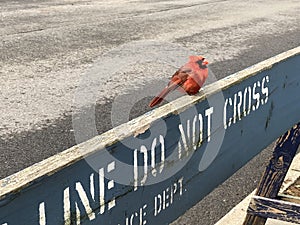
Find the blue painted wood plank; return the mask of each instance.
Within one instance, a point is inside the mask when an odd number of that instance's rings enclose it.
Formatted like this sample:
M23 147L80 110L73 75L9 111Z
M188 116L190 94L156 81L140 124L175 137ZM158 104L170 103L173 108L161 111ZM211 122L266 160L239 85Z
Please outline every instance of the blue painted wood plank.
M261 217L266 218L264 219L270 218L284 221L296 223L300 224L300 205L295 203L284 201L273 199L258 196L254 196L250 203L250 207L249 209L251 214Z
M290 166L299 146L300 142L300 122L294 126L277 140L272 156L269 163L264 172L260 182L258 186L255 198L259 196L270 198L276 198L286 175ZM267 219L267 216L259 216L260 214L256 213L254 209L259 209L262 207L254 205L255 201L253 201L248 208L247 215L243 224L246 225L253 225L251 224L260 225L264 225ZM300 209L294 209L297 211L291 211L292 217L297 213ZM287 214L286 217L290 217Z
M198 96L185 96L90 140L0 181L0 224L45 224L113 224L117 225L140 224L167 224L175 219L200 200L283 133L300 120L300 90L299 86L300 82L300 47L273 58L205 87Z

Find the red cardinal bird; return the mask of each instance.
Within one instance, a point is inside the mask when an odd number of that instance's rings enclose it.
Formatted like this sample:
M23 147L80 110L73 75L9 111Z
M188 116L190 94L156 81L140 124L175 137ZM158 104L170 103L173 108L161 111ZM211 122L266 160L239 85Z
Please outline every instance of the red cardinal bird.
M200 89L204 83L207 78L208 74L207 62L204 57L200 56L190 56L189 61L178 70L175 73L168 84L162 91L159 95L153 98L149 104L150 108L162 102L166 95L170 92L180 87L184 90L181 91L188 93L186 94L192 95L197 94Z

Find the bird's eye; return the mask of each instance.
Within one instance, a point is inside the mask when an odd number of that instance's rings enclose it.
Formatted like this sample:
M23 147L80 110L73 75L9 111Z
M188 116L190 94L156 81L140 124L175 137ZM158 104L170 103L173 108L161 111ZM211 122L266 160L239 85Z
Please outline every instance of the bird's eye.
M195 62L201 66L203 61L202 60L199 60Z
M199 67L203 69L206 68L207 63L204 61L205 58L202 59L204 60L199 60L195 62L199 65Z

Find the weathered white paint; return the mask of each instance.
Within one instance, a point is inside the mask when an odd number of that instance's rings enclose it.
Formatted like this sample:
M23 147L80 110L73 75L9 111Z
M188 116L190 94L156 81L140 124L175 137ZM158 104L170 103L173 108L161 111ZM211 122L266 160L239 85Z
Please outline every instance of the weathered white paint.
M39 206L39 225L46 225L46 217L45 206L45 202L41 202Z
M154 197L154 216L157 216L165 210L174 203L174 195L179 194L177 195L182 196L183 192L183 180L184 178L183 177L179 179L174 183L170 186L161 191L160 193L155 196Z
M211 116L213 112L213 107L208 108L210 109L205 110L205 115L207 118L207 138L208 136L207 141L208 142L210 142L211 138Z
M105 183L104 168L101 168L99 171L99 189L100 193L99 197L101 198L99 200L100 204L100 214L103 214L105 210Z
M64 225L71 225L71 219L70 221L71 215L71 210L70 206L71 208L70 197L70 188L68 187L64 189L63 196L64 215L64 223L65 221Z
M79 182L77 182L76 185L76 191L77 191L81 201L83 204L85 211L88 216L90 220L94 220L96 217L95 213L94 213L90 204L90 201L89 201L86 193L81 183ZM91 187L90 190L92 190Z

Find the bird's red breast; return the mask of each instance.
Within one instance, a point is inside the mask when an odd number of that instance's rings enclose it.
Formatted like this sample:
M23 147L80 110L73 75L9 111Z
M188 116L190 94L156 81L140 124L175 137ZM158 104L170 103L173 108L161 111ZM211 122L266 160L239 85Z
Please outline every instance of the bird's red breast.
M190 56L189 61L178 70L175 73L172 77L168 85L164 88L160 94L153 98L149 104L150 108L160 103L168 93L180 87L182 91L190 95L197 94L200 89L203 85L208 76L208 70L207 65L208 63L203 56Z

